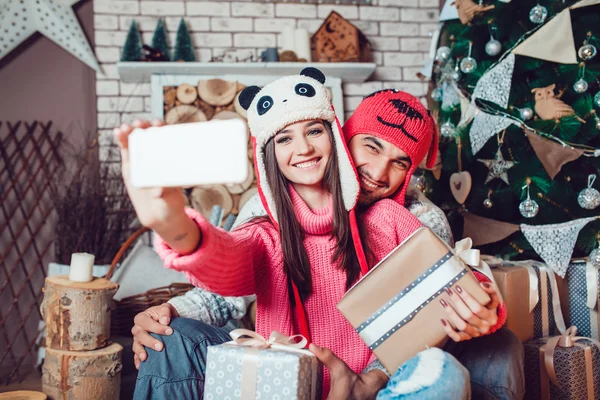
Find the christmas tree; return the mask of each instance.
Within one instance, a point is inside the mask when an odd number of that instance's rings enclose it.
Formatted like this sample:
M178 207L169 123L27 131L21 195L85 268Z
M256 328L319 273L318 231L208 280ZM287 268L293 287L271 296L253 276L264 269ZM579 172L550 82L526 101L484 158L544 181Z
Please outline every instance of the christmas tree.
M160 53L165 56L163 57L166 61L170 60L168 43L166 31L165 27L163 23L162 19L159 19L152 38L152 48Z
M195 61L194 48L191 37L188 31L184 20L181 18L177 32L173 61Z
M139 31L137 27L136 22L132 19L130 26L123 49L122 50L121 61L140 61L143 59L142 48L142 42Z
M456 0L457 19L447 20L443 25L433 65L431 101L433 114L440 128L441 174L428 172L418 177L422 190L447 213L456 238L471 236L484 253L511 259L541 259L555 269L566 268L565 260L591 254L599 258L600 251L596 251L600 222L595 219L600 213L600 181L595 182L600 164L600 61L597 50L600 45L600 5L598 0L548 0L490 1ZM448 0L442 16L452 9Z

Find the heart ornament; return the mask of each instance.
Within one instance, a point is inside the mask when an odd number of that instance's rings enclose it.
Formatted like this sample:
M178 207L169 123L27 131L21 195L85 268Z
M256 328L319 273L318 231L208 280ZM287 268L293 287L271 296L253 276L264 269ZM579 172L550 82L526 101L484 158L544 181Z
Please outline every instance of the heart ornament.
M463 171L461 172L457 172L452 174L450 178L450 186L452 194L458 203L462 205L466 200L470 192L472 185L472 179L470 173L467 171Z

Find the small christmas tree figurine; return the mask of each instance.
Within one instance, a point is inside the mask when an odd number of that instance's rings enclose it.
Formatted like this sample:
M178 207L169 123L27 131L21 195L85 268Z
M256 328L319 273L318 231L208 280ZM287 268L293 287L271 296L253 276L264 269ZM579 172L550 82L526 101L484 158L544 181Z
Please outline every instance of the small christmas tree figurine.
M139 31L136 24L135 20L132 20L126 40L124 46L122 50L121 61L140 61L143 59L142 48L142 43Z
M157 50L164 55L163 59L167 61L170 60L169 53L167 38L166 30L163 23L162 19L159 19L153 35L152 42L152 48Z
M177 33L173 61L195 61L194 49L192 41L183 17L180 21Z

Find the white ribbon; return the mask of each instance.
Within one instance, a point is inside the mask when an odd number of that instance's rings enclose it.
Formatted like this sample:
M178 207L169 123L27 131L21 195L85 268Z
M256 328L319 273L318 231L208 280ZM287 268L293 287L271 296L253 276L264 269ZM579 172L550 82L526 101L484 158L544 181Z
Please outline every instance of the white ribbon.
M279 332L275 331L272 332L268 340L261 335L254 331L243 329L236 329L230 332L230 336L237 345L252 347L256 347L261 349L265 349L271 347L285 350L294 349L303 349L307 343L307 339L300 334L291 336L287 336ZM298 341L295 339L301 339Z
M500 303L503 303L503 298L490 267L482 258L478 249L472 249L472 238L466 238L459 241L455 244L454 253L457 256L466 264L486 276L492 283L499 299Z

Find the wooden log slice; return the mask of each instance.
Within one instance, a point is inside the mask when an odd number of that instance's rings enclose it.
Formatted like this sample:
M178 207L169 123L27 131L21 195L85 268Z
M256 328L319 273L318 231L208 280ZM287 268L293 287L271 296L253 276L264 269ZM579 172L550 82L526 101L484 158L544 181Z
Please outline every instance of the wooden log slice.
M247 110L242 107L239 102L239 92L236 96L233 105L234 103L234 110L244 118L247 119Z
M241 210L246 202L256 194L258 193L258 191L257 187L251 187L242 194L240 198L238 206L238 210Z
M215 113L215 107L212 106L199 98L198 98L194 101L194 105L198 108L203 111L207 119L208 120L213 119L212 118Z
M214 106L223 106L232 103L237 92L237 82L227 81L216 78L217 79L203 80L199 81L198 86L198 93L201 99Z
M110 321L113 297L120 285L102 278L95 278L90 282L71 282L66 275L46 277L44 291L44 297L41 308L46 325L46 349L75 350L73 351L92 350L104 347L109 343L110 333Z
M164 104L170 106L174 106L176 101L177 95L177 89L175 88L170 88L164 91Z
M165 117L165 121L167 125L183 123L200 122L207 121L206 115L199 109L192 105L181 105L175 107L168 111Z
M33 391L22 390L20 391L15 391L0 393L0 400L47 400L47 395L41 392Z
M192 104L196 100L197 96L197 92L196 87L190 84L185 83L178 86L177 91L177 99L183 104Z
M247 179L243 182L238 184L229 184L225 185L230 194L240 194L247 190L251 186L254 181L254 174L252 162L248 162L248 175Z
M236 118L240 119L244 119L241 115L233 111L224 110L215 114L212 119L215 120L225 120L236 119Z
M203 186L198 186L193 189L190 197L193 208L202 213L206 218L210 218L212 207L215 205L219 205L223 210L223 217L230 213L233 207L233 200L230 193L229 193L224 185L205 185Z
M115 343L105 348L92 351L81 352L57 350L47 348L42 371L42 384L43 390L51 400L78 399L112 400L119 399L122 364L121 360L123 347L119 344Z

